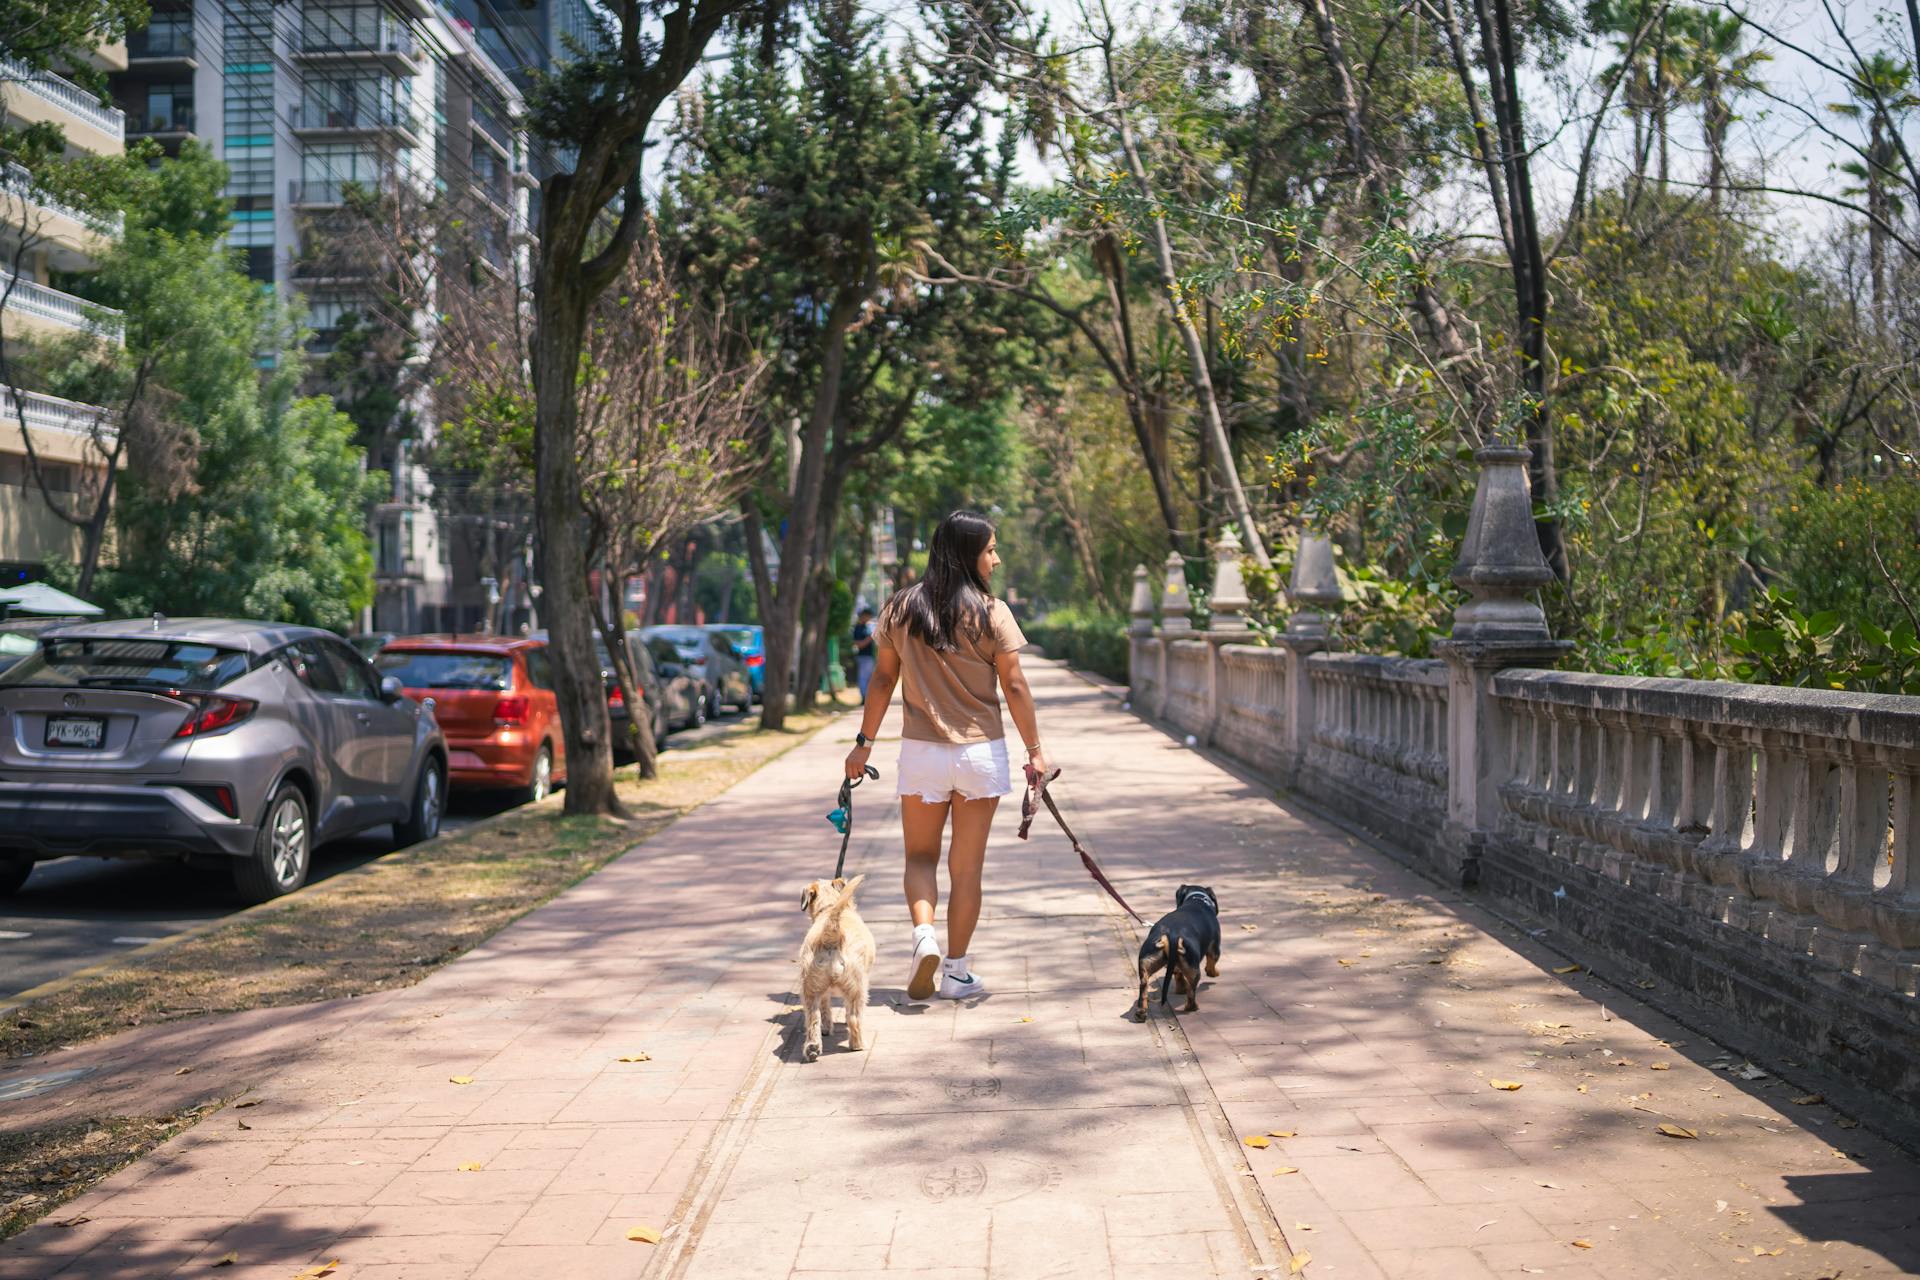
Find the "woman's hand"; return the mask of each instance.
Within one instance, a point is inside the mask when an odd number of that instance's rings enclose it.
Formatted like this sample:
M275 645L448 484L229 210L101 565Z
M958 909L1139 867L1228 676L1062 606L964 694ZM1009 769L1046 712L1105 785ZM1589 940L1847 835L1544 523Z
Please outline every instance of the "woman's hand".
M1052 767L1046 756L1044 749L1036 749L1029 752L1027 764L1029 768L1035 770L1037 774L1044 782L1052 772Z
M845 769L846 777L851 780L860 780L864 775L864 770L871 753L871 746L857 746L846 756Z

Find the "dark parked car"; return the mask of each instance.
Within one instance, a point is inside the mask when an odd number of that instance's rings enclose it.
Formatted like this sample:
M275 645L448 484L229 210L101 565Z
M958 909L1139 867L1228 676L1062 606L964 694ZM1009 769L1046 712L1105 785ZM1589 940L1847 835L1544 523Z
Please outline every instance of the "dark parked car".
M724 641L743 665L749 680L751 701L762 701L764 694L765 660L764 631L760 625L720 624L707 624L706 629Z
M752 703L752 684L744 660L724 637L703 626L669 624L644 628L640 634L650 643L663 640L672 645L682 666L705 686L707 716L717 716L724 704L748 710Z
M430 708L448 740L450 785L457 789L511 790L521 801L538 802L565 781L564 743L545 642L515 636L431 635L406 637L392 641L373 659L377 670L400 681L408 697Z
M630 635L629 643L638 657L643 654L648 660L635 665L650 666L662 693L662 704L673 727L684 728L698 727L708 720L711 699L709 686L683 658L681 648L665 636L645 639Z
M641 697L649 705L656 744L663 743L673 727L696 727L706 722L704 694L684 672L662 673L660 664L635 634L627 637ZM596 629L592 636L599 673L605 690L616 759L627 759L629 711L615 676L611 657L602 637ZM546 642L549 633L538 631L531 637Z
M77 624L42 632L37 652L0 674L0 894L23 885L35 861L75 854L165 858L230 867L237 889L250 900L264 902L304 883L316 843L392 822L400 846L437 835L445 794L447 747L438 725L341 638L319 629L256 622L158 618Z

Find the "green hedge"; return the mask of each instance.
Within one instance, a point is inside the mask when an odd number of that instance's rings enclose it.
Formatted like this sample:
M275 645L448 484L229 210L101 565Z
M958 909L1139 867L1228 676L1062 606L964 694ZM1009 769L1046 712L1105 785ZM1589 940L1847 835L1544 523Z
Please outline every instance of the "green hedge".
M1128 680L1129 647L1126 620L1120 617L1087 612L1056 610L1043 619L1023 626L1024 634L1049 656L1122 683Z

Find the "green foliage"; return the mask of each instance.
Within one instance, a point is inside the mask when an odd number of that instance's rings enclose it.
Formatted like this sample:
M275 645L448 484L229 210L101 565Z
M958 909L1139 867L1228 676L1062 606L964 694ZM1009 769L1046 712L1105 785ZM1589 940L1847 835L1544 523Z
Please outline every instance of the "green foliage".
M1044 617L1023 626L1024 634L1050 657L1120 682L1127 681L1130 652L1126 618L1082 607L1066 607L1052 610Z

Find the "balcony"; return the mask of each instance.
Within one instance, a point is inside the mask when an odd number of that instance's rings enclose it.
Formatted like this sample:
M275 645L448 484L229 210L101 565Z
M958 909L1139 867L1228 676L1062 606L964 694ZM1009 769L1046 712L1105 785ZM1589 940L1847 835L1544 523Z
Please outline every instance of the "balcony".
M117 154L124 150L125 118L120 110L101 104L96 98L64 78L50 72L36 71L13 59L0 56L0 79L8 113L28 123L51 123L63 127L71 144L94 154Z
M20 316L28 330L56 336L79 332L102 332L117 344L123 344L121 312L96 306L77 297L0 270L0 295L6 298L5 309Z
M198 65L192 29L188 26L169 25L148 27L129 36L127 45L129 68L140 71L171 72L186 72L196 70Z
M513 157L513 131L502 115L487 106L481 99L476 97L472 104L472 117L473 135L476 141L480 141L497 151L501 159L510 162Z
M22 452L11 443L17 439L23 415L27 430L32 433L35 452L53 462L88 462L95 445L111 450L118 430L111 413L98 407L30 391L21 393L17 400L11 390L0 386L0 449Z
M196 127L196 115L191 107L175 109L165 113L136 113L129 120L126 131L129 135L139 138L149 138L163 143L183 141L194 134Z
M309 5L305 10L296 56L310 63L374 63L403 74L417 70L422 61L422 52L412 30L377 6L329 6Z
M41 239L68 246L88 254L99 251L101 237L117 237L123 229L124 219L119 212L106 216L70 207L37 187L29 171L16 163L7 163L0 171L0 192L39 212L43 216L31 223L23 219L19 225L25 231ZM12 210L0 202L0 214L11 222Z
M291 126L296 134L320 137L362 135L373 133L389 133L409 147L420 143L419 122L405 106L391 102L353 102L341 103L303 102L294 115Z

